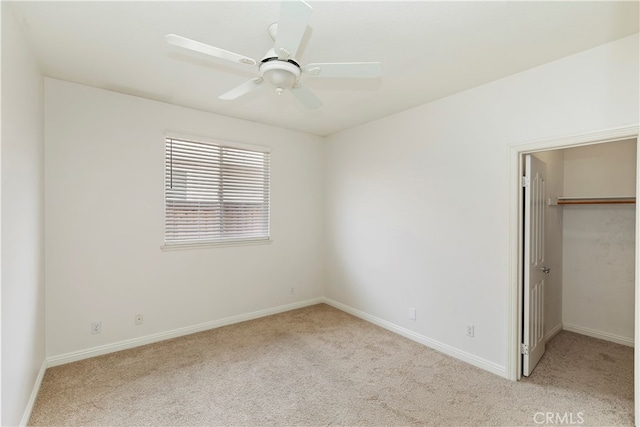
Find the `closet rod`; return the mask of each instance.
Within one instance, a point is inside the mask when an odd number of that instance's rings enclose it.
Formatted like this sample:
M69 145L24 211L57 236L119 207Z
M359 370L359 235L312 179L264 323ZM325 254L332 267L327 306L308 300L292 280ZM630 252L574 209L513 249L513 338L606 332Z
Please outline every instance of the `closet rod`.
M597 204L636 204L636 197L557 197L557 205L574 205Z

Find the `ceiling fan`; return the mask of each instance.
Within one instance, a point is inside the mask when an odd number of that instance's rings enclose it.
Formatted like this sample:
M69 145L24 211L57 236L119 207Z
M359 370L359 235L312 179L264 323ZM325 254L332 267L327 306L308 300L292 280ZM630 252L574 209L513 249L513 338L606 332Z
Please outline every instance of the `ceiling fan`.
M260 88L264 82L274 87L278 95L288 90L305 106L310 109L319 108L322 104L321 100L299 80L303 74L314 77L327 78L375 78L381 76L381 64L377 62L325 63L311 63L301 67L295 57L312 13L312 8L302 0L289 1L282 0L278 23L270 24L268 31L274 42L274 48L270 49L259 63L252 58L173 34L165 35L167 43L189 50L249 66L258 66L259 76L244 83L219 96L223 100L232 100Z

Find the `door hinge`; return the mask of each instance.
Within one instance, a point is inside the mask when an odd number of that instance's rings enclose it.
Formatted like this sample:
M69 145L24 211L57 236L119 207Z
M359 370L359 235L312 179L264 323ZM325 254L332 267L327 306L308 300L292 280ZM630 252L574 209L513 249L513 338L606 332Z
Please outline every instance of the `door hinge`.
M526 176L522 176L522 186L525 187L529 187L530 183L530 178Z
M528 345L523 343L521 343L520 350L522 355L528 355Z

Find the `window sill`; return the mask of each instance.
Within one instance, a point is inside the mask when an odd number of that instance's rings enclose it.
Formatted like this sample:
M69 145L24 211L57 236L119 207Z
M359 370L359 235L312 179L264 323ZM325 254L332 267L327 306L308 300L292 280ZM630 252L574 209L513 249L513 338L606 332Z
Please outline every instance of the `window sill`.
M255 240L247 240L225 241L218 242L196 243L183 244L161 245L160 248L163 251L175 251L186 250L201 249L225 247L246 246L263 245L270 244L274 241L271 239L259 239Z

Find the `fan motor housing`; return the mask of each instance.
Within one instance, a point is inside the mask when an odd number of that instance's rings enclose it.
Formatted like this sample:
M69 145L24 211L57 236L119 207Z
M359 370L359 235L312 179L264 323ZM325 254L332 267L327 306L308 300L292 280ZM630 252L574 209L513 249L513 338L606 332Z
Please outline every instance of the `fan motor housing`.
M295 61L287 60L280 60L277 58L263 60L260 66L260 74L263 79L279 89L291 89L299 78L301 74L301 70L299 66Z

